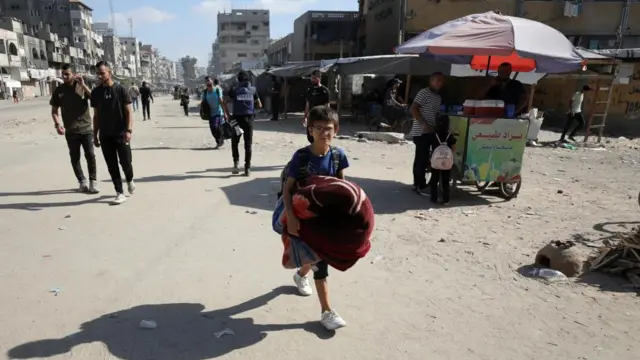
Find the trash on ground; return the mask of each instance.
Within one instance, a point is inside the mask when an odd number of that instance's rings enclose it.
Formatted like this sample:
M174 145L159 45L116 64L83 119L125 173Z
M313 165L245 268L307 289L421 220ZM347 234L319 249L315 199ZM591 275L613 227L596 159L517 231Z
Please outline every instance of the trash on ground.
M59 288L52 288L49 292L54 294L54 296L57 296L61 291L61 289Z
M64 226L61 226L57 229L60 230L65 230L68 228Z
M550 283L567 281L569 279L561 272L556 270L545 268L534 268L529 272L529 276L533 277L537 277L545 280Z
M157 322L153 320L142 320L140 323L139 327L145 329L153 329L157 328Z
M232 330L228 328L226 328L222 330L213 334L218 339L226 335L231 335L231 336L235 335L235 332Z
M246 210L247 215L248 214L250 214L254 215L258 213L257 211L253 210Z
M65 218L71 218L71 214L67 214L66 213Z

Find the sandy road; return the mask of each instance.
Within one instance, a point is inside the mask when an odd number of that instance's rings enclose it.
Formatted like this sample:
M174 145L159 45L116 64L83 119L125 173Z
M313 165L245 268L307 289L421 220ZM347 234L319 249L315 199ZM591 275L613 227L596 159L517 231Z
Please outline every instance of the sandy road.
M269 225L280 170L295 149L306 144L298 126L260 122L256 124L253 177L230 176L230 149L208 150L211 141L207 125L196 117L182 117L179 105L167 97L158 99L152 109L153 121L143 123L137 113L133 145L138 192L122 207L107 205L114 192L100 153L98 159L102 193L94 197L73 192L75 185L64 140L53 133L47 107L25 109L17 122L0 113L0 345L0 358L21 358L161 360L238 359L543 359L637 359L640 309L636 295L617 284L590 277L566 284L548 285L520 276L516 270L529 262L542 243L579 234L595 239L603 234L595 229L621 229L610 222L637 222L637 151L625 147L603 152L585 150L527 149L525 183L519 199L509 202L464 192L457 195L449 208L428 210L428 201L409 192L412 146L338 141L352 159L349 174L370 194L378 215L372 253L347 273L329 272L333 304L350 325L332 335L318 325L319 311L316 299L294 296L290 274L279 265L281 245ZM137 327L144 318L158 321L157 330L142 330ZM236 334L217 339L213 334L228 327Z

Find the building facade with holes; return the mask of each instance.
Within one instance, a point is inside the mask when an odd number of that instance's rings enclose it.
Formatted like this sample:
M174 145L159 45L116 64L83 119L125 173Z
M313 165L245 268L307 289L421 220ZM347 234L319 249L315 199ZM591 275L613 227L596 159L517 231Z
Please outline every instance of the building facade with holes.
M3 29L0 29L0 100L10 98L14 91L21 88L20 77L20 71L22 64L19 49L18 37L17 33Z
M358 23L358 12L352 11L308 11L297 18L294 22L294 29L292 41L292 48L291 61L303 61L327 59L332 59L342 57L348 57L357 55L356 39L356 35Z
M235 63L247 60L261 60L270 44L270 14L268 10L256 9L233 9L229 12L218 13L217 18L217 46L214 45L213 54L212 53L215 71L221 73L230 70Z
M640 23L640 3L628 0L578 1L567 1L487 0L483 1L459 0L359 0L359 13L360 21L358 41L364 55L390 54L398 44L424 31L448 21L471 14L497 10L506 15L523 17L544 23L557 29L573 41L574 45L590 49L612 48L616 46L617 33L622 29L622 48L640 47L640 26L634 26Z

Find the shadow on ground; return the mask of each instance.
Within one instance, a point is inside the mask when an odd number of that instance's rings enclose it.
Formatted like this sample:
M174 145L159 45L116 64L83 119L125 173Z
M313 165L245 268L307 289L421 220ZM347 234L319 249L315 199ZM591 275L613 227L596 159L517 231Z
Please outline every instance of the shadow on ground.
M211 178L227 179L233 177L239 177L246 180L232 185L220 187L232 205L263 210L273 211L281 185L279 177L254 178L245 178L241 175L230 175L231 168L221 168L198 171L191 171L184 174L172 175L159 175L135 179L138 183L150 182L183 181L194 179ZM412 191L410 186L396 181L371 179L355 177L348 177L348 180L354 182L364 189L372 203L376 214L397 214L412 210L424 210L433 206L428 196L419 196ZM469 188L460 188L453 193L449 207L464 206L474 206L487 205L492 203L488 198L473 191ZM251 168L253 172L268 171L281 169L282 165ZM208 175L209 172L218 172L222 175Z
M74 190L69 189L65 190L54 190L46 191L24 192L4 193L0 193L0 198L3 198L11 196L43 196L76 193L79 198L83 200L56 202L47 201L35 202L9 203L0 203L0 210L15 210L38 211L48 208L65 207L70 207L94 203L110 203L105 200L111 197L105 195L101 196L96 196L91 194L79 193Z
M80 331L57 339L45 339L19 345L8 351L7 356L12 359L27 359L48 357L70 353L75 346L101 341L115 358L127 360L176 360L196 360L216 358L240 349L254 345L267 338L268 332L290 330L303 330L316 335L320 339L329 339L336 333L327 331L317 322L311 322L295 324L255 324L253 318L235 318L234 316L264 306L281 295L292 295L296 290L292 287L279 287L266 294L229 308L205 312L203 304L185 303L143 305L110 313L80 325ZM157 324L157 329L142 329L138 326L142 320L154 320ZM236 335L227 335L217 338L214 334L227 328L232 330Z

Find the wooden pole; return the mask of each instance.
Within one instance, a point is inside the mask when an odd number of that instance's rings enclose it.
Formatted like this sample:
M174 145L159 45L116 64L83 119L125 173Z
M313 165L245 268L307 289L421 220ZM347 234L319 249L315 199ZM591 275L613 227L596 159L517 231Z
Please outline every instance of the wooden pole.
M338 115L340 115L342 106L342 88L341 90L342 84L342 76L338 75L335 76L338 76L337 87L338 92L337 97L337 109Z
M287 120L288 118L288 100L289 92L287 79L288 78L284 77L284 120Z
M406 105L408 103L409 91L410 89L412 76L409 74L407 77L407 81L405 87L405 92L403 100Z
M533 103L535 94L536 84L535 83L530 86L530 92L528 100L527 111L530 111L533 107Z

